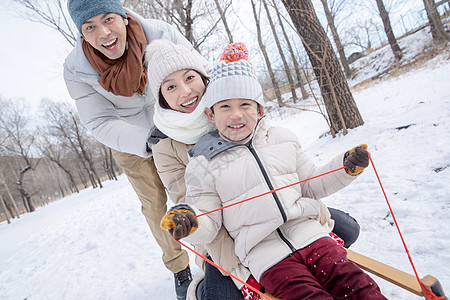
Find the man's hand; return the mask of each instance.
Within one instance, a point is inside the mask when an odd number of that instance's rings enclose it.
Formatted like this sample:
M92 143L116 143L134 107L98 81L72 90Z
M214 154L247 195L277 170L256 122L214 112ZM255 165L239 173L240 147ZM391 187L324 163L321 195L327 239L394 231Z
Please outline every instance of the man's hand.
M171 208L167 213L162 219L160 224L161 228L165 230L169 230L170 234L177 240L179 240L192 234L198 227L198 222L195 217L195 213L191 210L189 206L184 204L178 204Z
M346 172L351 175L357 175L361 173L369 164L369 155L367 150L368 146L366 144L362 144L357 146L346 152L343 163L346 168Z

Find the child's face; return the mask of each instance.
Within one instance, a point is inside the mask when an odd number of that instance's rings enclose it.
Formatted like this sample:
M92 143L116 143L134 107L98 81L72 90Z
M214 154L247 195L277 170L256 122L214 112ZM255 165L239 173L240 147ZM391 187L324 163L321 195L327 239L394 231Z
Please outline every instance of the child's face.
M265 114L262 106L257 104L255 101L246 99L228 99L216 103L213 107L214 112L208 108L205 109L205 113L210 121L214 122L217 128L221 134L230 140L235 141L240 141L245 139L252 133L256 126L258 120Z
M161 85L161 93L167 102L171 109L185 113L192 113L198 105L205 91L205 86L199 73L191 69L183 69L170 74L163 81Z

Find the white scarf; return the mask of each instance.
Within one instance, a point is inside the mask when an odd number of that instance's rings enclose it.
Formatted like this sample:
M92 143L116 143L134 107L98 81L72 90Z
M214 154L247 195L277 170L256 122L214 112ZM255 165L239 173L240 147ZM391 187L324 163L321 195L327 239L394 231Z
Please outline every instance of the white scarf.
M154 123L159 130L170 138L185 144L194 144L205 134L214 129L214 123L210 122L204 113L204 106L201 101L193 112L189 113L184 113L170 109L162 109L157 100L155 104Z

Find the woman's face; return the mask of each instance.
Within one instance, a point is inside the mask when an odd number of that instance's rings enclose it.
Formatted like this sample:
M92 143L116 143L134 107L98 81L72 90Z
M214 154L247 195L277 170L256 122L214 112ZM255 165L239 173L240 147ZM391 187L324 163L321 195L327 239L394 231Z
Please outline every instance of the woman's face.
M198 105L205 91L205 85L199 73L191 69L184 69L175 72L167 76L163 81L161 85L161 94L167 102L171 109L185 113L192 113Z

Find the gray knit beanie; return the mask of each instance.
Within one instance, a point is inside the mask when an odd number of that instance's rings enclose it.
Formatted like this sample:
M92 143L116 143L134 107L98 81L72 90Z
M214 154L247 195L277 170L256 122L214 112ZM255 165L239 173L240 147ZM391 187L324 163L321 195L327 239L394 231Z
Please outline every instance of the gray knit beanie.
M263 91L261 85L256 76L252 66L248 60L248 51L243 43L234 43L226 45L218 63L214 66L209 84L202 101L204 101L205 107L211 107L218 102L228 99L238 98L254 100L264 107Z
M117 13L127 19L127 16L121 3L120 0L68 0L67 6L70 15L73 21L81 34L81 26L89 19L95 16L105 13Z
M184 69L192 69L207 77L207 73L201 61L200 53L192 51L183 45L174 44L166 40L156 40L147 46L145 54L148 70L148 78L150 89L154 97L158 100L161 85L164 79L173 72Z

